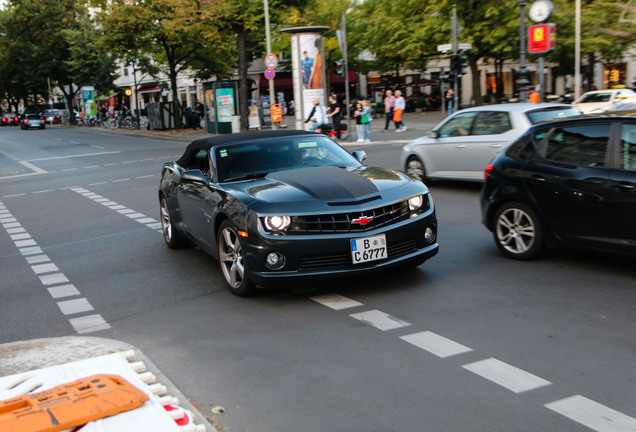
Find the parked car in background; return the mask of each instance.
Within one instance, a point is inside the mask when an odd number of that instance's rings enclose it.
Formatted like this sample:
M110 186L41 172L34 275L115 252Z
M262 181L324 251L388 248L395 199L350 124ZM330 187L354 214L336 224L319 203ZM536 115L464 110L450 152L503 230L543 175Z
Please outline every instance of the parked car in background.
M19 119L21 129L25 130L28 129L45 129L45 120L41 118L40 114L23 114Z
M59 110L47 110L42 113L42 118L44 118L46 124L59 124L62 122L61 113Z
M515 103L511 104L492 105L470 108L459 111L445 119L426 136L415 140L404 146L401 159L401 165L406 172L421 180L446 179L473 181L483 181L483 170L495 155L527 131L530 126L543 120L579 115L580 113L567 104L541 103Z
M636 115L582 116L536 125L505 150L497 155L485 171L486 180L481 191L482 222L493 234L495 243L504 255L516 259L531 259L540 255L548 244L556 243L614 253L636 254L636 146Z
M19 119L18 116L14 113L4 113L2 116L2 120L1 125L3 126L12 125L16 125L16 127L19 123Z
M363 166L364 152L349 153L328 137L312 132L293 130L282 130L209 137L192 142L178 161L164 163L158 195L164 241L172 249L190 241L217 259L230 292L240 296L252 295L256 286L266 286L309 279L361 274L384 269L419 265L438 252L436 215L432 199L424 183L395 170Z
M572 107L586 114L597 114L612 111L631 110L636 109L636 92L630 89L609 89L605 90L597 90L588 92L584 94L578 99L572 103Z

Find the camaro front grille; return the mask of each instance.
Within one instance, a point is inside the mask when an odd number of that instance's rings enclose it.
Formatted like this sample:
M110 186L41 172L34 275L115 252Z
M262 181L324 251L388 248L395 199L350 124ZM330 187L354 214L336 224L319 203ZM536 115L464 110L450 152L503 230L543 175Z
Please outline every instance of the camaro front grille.
M302 256L299 262L298 270L303 271L335 269L333 270L353 267L351 254L345 253L339 254L313 256ZM387 250L388 258L394 258L406 255L417 250L417 244L414 239L410 239L393 245L388 245ZM372 262L354 265L357 267L372 266L379 262Z
M291 224L288 234L293 235L316 234L353 233L364 232L379 228L400 221L408 219L410 215L407 201L376 208L361 212L357 212L304 216L296 216L292 217Z

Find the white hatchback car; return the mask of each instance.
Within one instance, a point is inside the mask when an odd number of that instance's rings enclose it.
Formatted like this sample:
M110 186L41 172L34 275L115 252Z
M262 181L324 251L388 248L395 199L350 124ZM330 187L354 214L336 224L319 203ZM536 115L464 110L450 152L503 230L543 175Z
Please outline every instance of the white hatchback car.
M611 111L628 110L632 110L636 108L636 92L630 89L608 89L606 90L597 90L584 93L579 99L572 103L572 107L586 114L590 114L601 113Z
M449 179L469 181L483 181L485 167L498 152L506 147L520 136L532 125L544 120L574 116L581 114L569 105L549 103L516 103L475 107L461 110L448 117L438 125L425 137L419 138L404 145L401 160L404 171L421 180L442 179Z

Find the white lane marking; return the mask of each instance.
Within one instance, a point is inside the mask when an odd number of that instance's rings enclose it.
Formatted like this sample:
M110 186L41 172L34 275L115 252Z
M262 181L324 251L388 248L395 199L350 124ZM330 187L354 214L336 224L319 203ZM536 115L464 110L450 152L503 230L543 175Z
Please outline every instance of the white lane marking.
M40 276L40 279L43 285L47 286L48 285L53 285L61 283L68 283L69 281L67 277L62 273L57 273L53 274Z
M29 159L28 161L32 162L45 161L51 160L66 159L80 157L87 157L104 155L117 154L121 153L121 151L112 151L108 152L104 152L92 153L72 155L52 157L35 159Z
M17 162L30 169L34 171L35 172L31 174L42 174L47 173L49 172L36 166L26 161L17 161Z
M28 233L24 232L25 233L22 233L10 235L10 238L15 241L15 240L19 240L30 239L31 237Z
M144 214L128 208L100 195L90 191L82 187L76 187L71 189L73 191L83 196L88 198L97 203L101 204L106 207L130 218L142 224L155 231L161 230L161 223L155 219L147 216Z
M31 265L50 261L50 259L47 255L41 254L43 255L37 255L33 256L25 257L28 264L32 264Z
M429 331L425 331L408 335L402 336L400 338L439 357L444 358L472 351L472 349L463 345L441 336Z
M352 317L372 326L384 331L395 329L411 325L411 324L398 318L392 316L378 310L371 310L363 312L349 315Z
M69 279L64 275L42 250L33 239L27 240L18 240L30 236L17 220L0 200L0 220L4 220L3 226L12 237L19 236L13 239L20 252L51 296L55 299L63 297L77 296L81 295L75 286L69 283ZM109 329L110 325L97 313L89 316L72 319L68 321L78 333L86 333L101 330ZM95 310L85 298L70 300L58 302L58 306L64 315L69 315L82 313Z
M580 395L576 395L564 399L549 403L543 406L587 427L595 431L602 432L632 432L636 431L636 419Z
M58 306L64 315L72 315L89 311L93 311L94 309L90 303L84 298L80 298L78 299L68 300L57 302Z
M99 315L92 315L70 319L69 321L76 331L81 334L93 332L103 330L109 329L110 325Z
M326 294L328 295L315 296L310 298L310 299L330 308L334 310L340 310L360 306L363 304L356 301L337 294Z
M468 370L508 389L515 393L519 393L536 389L551 384L550 382L520 369L496 359L492 358L464 365L463 368Z
M65 284L67 285L63 285L52 287L47 288L48 292L54 299L79 295L81 294L74 285L70 284Z
M59 269L54 263L48 263L33 265L31 267L35 274L39 274L56 272L60 270Z
M38 194L51 192L55 191L53 189L50 189L46 190L34 191L31 193L35 194Z

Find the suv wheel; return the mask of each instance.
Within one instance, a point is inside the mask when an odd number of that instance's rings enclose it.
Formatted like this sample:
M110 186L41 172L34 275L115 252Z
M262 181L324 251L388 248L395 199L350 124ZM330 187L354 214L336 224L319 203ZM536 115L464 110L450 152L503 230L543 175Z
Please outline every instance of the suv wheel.
M499 248L507 257L520 260L529 260L535 258L543 251L545 242L543 235L543 229L539 220L535 212L529 207L524 204L517 202L509 202L500 207L495 214L493 234L496 243Z

